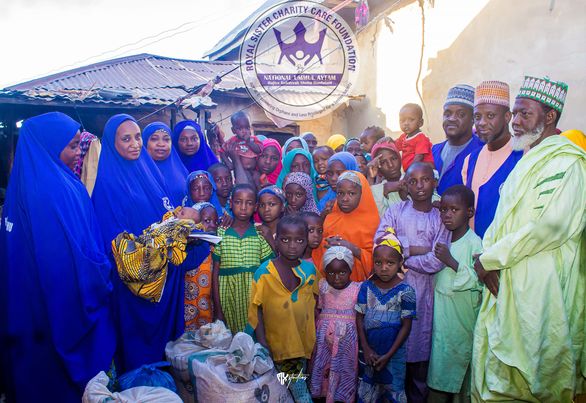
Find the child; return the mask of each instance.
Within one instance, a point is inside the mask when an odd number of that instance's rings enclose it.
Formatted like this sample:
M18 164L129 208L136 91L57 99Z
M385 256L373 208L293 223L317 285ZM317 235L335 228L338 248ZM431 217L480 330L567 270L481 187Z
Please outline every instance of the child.
M184 305L185 331L191 331L196 330L200 327L213 321L212 302L212 287L211 252L206 259L196 268L191 270L187 270L185 274L185 298ZM192 209L198 213L199 217L196 228L202 229L207 232L216 233L218 217L215 207L210 203L206 202L202 202L194 205ZM183 207L182 211L189 209Z
M355 156L358 155L362 155L363 153L362 146L361 148L360 138L359 138L354 137L347 140L343 150L348 152Z
M181 219L191 219L196 223L200 222L201 217L200 216L199 211L193 208L189 207L181 207L181 206L170 212L165 213L162 220L168 219L174 217Z
M358 171L362 173L366 177L368 173L367 164L368 164L367 159L363 153L361 153L354 156L357 162L358 166Z
M239 155L248 158L255 158L262 153L262 142L253 135L251 131L249 116L243 111L239 111L230 116L231 117L232 131L235 136L231 138L227 141L227 144L234 143L238 146L237 150Z
M232 174L230 170L225 164L221 163L217 163L212 165L208 168L208 171L211 175L215 183L217 188L216 193L221 206L222 206L224 212L228 211L227 210L229 196L232 190L233 186L233 181Z
M258 213L262 222L258 227L259 230L271 247L274 252L275 250L275 244L276 228L279 221L282 217L285 211L286 198L283 190L273 185L263 188L258 194Z
M385 136L384 130L377 126L370 126L365 129L360 136L360 143L363 151L370 155L371 151L374 146L376 142Z
M334 150L327 146L320 146L315 149L313 153L313 157L314 165L318 175L316 178L316 187L318 200L320 200L327 192L330 188L329 184L326 177L327 163L329 158L334 155Z
M407 363L406 392L410 401L420 402L426 400L428 391L426 384L427 372L431 347L431 335L433 312L433 274L443 269L445 265L434 255L433 248L438 243L449 244L449 233L441 222L439 210L432 207L432 197L437 184L432 167L422 161L411 164L404 177L410 199L394 204L388 208L375 235L375 239L383 235L387 227L393 227L404 248L405 266L408 270L405 276L405 282L414 288L417 300L417 320L413 322L412 330L407 342Z
M286 214L292 214L307 211L319 213L313 193L313 182L309 176L302 172L292 172L288 174L283 183L283 187L287 201Z
M227 228L219 227L218 234L223 240L213 248L213 297L216 319L224 321L233 334L244 330L247 320L247 310L250 293L250 287L254 272L264 261L272 256L272 249L261 234L257 231L252 221L252 217L257 206L257 191L251 184L239 184L234 187L231 197L230 206L234 216L234 220L231 226Z
M262 186L271 185L275 184L282 169L282 149L278 141L272 138L268 138L262 141L263 146L263 150L257 162L258 169L261 174L260 182Z
M469 221L474 215L474 194L472 190L463 185L456 185L447 189L441 197L440 214L445 227L452 233L451 246L438 242L434 249L435 255L446 267L435 275L433 331L430 363L427 383L430 388L429 401L470 401L470 365L472 350L474 328L481 300L481 288L474 270L474 256L482 253L482 241L469 226Z
M406 364L406 348L404 343L409 335L413 319L416 313L416 302L415 291L398 276L403 262L402 247L392 228L388 227L375 243L373 255L374 273L371 278L361 285L356 304L357 318L357 329L366 365L358 390L358 402L390 401L395 402L406 402L405 386Z
M313 153L317 146L318 141L314 134L311 132L304 132L300 137L306 141L310 153L313 154Z
M323 238L323 221L320 215L314 212L302 212L300 215L307 225L308 227L308 242L303 259L315 265L319 272L322 272L322 257L323 253L322 248L320 248Z
M327 192L323 195L318 204L318 209L323 212L326 211L326 213L332 209L336 196L336 189L338 177L345 171L349 170L354 171L358 171L358 164L355 157L351 154L347 152L338 152L328 159L326 171L326 177L330 187Z
M230 159L225 159L225 162L229 169L233 169L235 182L237 184L244 184L246 183L253 184L258 191L261 187L261 175L257 168L257 156L250 150L243 154L239 149L238 143L234 142L226 142L224 149L225 151L223 155L227 156Z
M311 358L316 336L314 311L318 292L318 281L315 265L301 260L307 245L307 226L299 216L286 216L278 222L276 245L278 257L262 264L255 273L251 291L251 298L249 307L247 332L255 334L258 342L269 349L278 372L291 376L304 376L307 359ZM311 402L311 398L304 379L290 381L289 388L295 401Z
M215 207L219 217L223 217L224 212L217 195L216 185L211 174L207 171L199 170L200 171L195 171L189 174L186 180L187 184L187 188L186 205L191 205L202 202L209 202Z
M401 177L401 159L400 154L393 141L387 142L380 142L375 145L372 150L372 155L373 159L368 165L368 178L370 183L374 183L379 176L383 178L380 182L371 185L371 190L375 199L380 217L382 217L390 205L400 202L403 200L399 193L404 187L400 181Z
M326 278L319 281L319 304L320 312L317 323L317 337L310 383L313 397L326 397L327 403L336 401L353 402L356 391L358 365L358 339L356 325L356 314L355 307L360 287L360 283L350 281L350 275L354 261L352 252L344 246L335 246L328 249L324 255L323 264Z
M423 112L420 106L416 104L410 103L402 107L399 114L400 126L404 133L396 140L395 144L402 154L402 165L405 172L413 162L424 162L428 163L433 167L434 162L431 150L432 145L430 139L419 130L423 124Z

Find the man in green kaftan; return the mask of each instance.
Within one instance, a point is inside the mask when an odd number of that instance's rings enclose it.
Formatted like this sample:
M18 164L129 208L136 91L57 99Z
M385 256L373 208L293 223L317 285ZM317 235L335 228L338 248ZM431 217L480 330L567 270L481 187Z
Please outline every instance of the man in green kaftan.
M561 114L567 90L567 84L539 78L526 77L513 108L513 148L527 151L503 184L494 220L486 232L483 242L484 251L474 265L478 276L490 292L485 291L475 330L472 365L472 401L571 402L575 394L585 393L586 383L585 319L586 257L586 153L566 139L556 134L556 126Z

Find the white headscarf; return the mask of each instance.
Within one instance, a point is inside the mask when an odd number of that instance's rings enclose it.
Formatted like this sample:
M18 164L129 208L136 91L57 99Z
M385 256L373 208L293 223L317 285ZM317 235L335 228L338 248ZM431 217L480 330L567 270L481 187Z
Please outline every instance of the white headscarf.
M354 257L351 251L347 248L343 246L333 246L328 248L325 253L323 257L323 266L324 268L335 259L345 261L348 265L351 270L354 262Z

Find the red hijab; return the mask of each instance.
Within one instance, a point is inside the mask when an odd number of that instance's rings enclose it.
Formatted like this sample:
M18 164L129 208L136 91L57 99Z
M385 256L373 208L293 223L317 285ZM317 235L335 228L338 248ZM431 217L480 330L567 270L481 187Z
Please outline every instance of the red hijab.
M277 140L270 138L266 138L262 143L264 149L270 146L276 148L279 153L279 161L274 171L266 175L267 179L269 183L274 185L276 182L282 169L282 148Z

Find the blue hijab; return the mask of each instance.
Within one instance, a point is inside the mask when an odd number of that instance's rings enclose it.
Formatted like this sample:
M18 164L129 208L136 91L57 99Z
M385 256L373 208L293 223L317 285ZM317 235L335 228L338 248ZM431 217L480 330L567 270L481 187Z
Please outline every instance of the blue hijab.
M285 178L291 171L291 165L295 156L300 154L304 156L309 160L310 166L310 173L309 175L313 182L313 195L315 200L318 200L317 195L315 184L315 179L318 175L313 163L313 159L308 150L302 149L297 148L292 150L286 154L283 160L283 167L277 179L276 186L283 188L283 183Z
M4 375L8 377L8 400L18 397L19 401L46 401L48 396L58 397L63 402L79 402L86 383L101 370L108 370L115 351L115 331L109 306L113 287L110 281L111 266L103 247L102 238L92 204L87 191L75 174L58 157L78 131L81 125L62 113L51 112L28 119L22 125L0 225L0 340L4 348L0 358ZM31 370L41 375L31 384Z
M333 156L328 159L328 168L333 162L337 161L341 162L347 169L345 170L358 171L358 164L355 158L351 153L344 151L333 154ZM330 188L326 194L322 198L318 203L318 208L321 212L326 206L327 202L331 201L336 199L336 192Z
M104 233L104 241L111 252L111 240L124 230L139 236L150 224L161 220L164 213L172 207L167 196L164 180L159 170L144 148L137 160L125 160L116 150L114 144L117 128L127 120L136 121L131 116L122 114L111 117L105 125L95 188L92 197L98 218ZM138 368L142 365L162 361L166 343L180 336L184 329L184 267L169 266L165 287L161 300L156 304L134 295L120 279L116 272L112 277L114 286L114 305L119 341L115 360L117 371L121 373ZM196 268L210 251L207 243L190 249L185 264L190 269Z
M191 182L192 182L199 177L204 176L208 179L212 187L212 192L210 200L207 201L212 204L216 210L219 218L223 217L223 212L222 207L219 200L217 196L217 188L212 176L209 172L202 170L198 170L200 171L195 171L189 174L186 181L187 193L185 205L190 207L197 203L191 197L190 188Z
M173 146L177 151L180 158L189 173L190 172L201 170L207 170L212 165L218 162L218 160L206 141L200 126L194 120L184 120L175 125L172 136ZM180 135L186 126L192 126L198 133L200 144L199 150L192 156L188 156L182 153L179 148L178 145Z
M168 197L164 179L161 173L143 146L138 160L126 160L117 151L114 144L116 135L116 131L121 124L129 120L136 122L133 117L125 114L118 114L109 119L105 126L102 141L102 150L100 156L95 187L92 196L94 205L103 234L105 244L110 248L111 241L121 232L127 231L138 235L151 224L161 219L162 215L172 206Z
M165 181L166 186L168 190L171 201L174 206L180 206L185 196L185 189L184 185L188 172L176 151L174 146L171 146L170 155L164 160L160 161L154 160ZM171 137L171 129L165 124L161 122L153 122L145 127L142 133L143 145L147 149L147 144L151 135L158 131L164 131Z
M282 148L283 156L282 161L284 164L284 160L286 155L286 150L287 148L292 142L297 141L301 143L302 147L302 149L308 152L309 154L309 147L305 139L301 137L290 137L284 144ZM294 150L295 149L291 150L290 151L290 152Z

